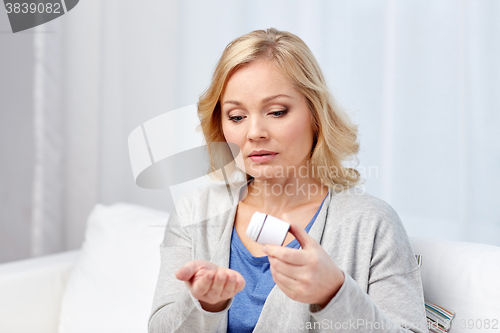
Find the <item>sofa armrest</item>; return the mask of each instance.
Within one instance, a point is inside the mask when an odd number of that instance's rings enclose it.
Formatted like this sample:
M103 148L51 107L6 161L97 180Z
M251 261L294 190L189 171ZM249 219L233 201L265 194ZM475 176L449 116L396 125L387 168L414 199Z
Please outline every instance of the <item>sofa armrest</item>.
M75 250L41 257L8 263L0 264L0 332L19 333L35 332L40 333L56 333L58 328L59 315L62 297L69 274L79 254L80 250Z

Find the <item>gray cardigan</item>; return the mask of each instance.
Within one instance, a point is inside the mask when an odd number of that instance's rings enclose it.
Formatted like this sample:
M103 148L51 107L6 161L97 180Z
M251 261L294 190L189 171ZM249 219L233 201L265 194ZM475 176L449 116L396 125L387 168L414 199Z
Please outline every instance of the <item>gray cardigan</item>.
M309 233L326 251L339 268L345 273L345 282L335 296L324 309L290 299L275 285L265 303L254 332L322 332L327 331L352 332L427 332L421 277L408 237L396 212L385 202L365 193L358 186L342 192L330 191ZM238 201L234 196L232 205L225 186L214 185L192 191L179 200L169 219L161 247L161 265L149 325L149 333L194 332L226 332L229 304L225 310L215 313L208 312L202 309L199 302L192 296L183 282L176 279L174 274L179 267L194 259L203 259L228 268L232 230ZM196 220L203 222L192 223Z

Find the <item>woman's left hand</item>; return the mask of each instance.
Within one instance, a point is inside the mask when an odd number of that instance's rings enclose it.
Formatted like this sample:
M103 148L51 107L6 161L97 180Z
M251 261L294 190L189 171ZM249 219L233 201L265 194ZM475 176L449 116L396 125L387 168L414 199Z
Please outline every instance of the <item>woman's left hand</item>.
M270 245L264 245L263 250L268 256L274 281L285 294L292 299L303 303L314 304L325 307L336 294L344 282L345 278L343 271L338 268L323 248L301 228L291 222L290 232L295 236L302 248L301 250L288 248L282 246Z

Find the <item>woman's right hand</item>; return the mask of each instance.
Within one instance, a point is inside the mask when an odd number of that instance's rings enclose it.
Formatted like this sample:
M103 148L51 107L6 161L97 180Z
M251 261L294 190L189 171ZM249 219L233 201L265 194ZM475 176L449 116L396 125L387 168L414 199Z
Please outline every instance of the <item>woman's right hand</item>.
M243 277L239 272L226 268L220 267L206 260L194 260L181 267L176 273L176 278L185 282L193 297L199 300L203 309L210 312L217 312L221 311L226 307L229 300L235 295L243 289L245 285L245 281Z

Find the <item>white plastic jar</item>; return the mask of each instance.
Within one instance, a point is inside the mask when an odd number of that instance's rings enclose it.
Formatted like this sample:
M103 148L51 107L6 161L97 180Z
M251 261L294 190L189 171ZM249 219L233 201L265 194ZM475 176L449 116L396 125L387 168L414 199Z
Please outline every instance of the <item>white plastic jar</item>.
M255 212L252 217L246 232L247 237L248 237L260 244L264 244L283 245L285 239L290 227L290 224L273 216L258 212Z

